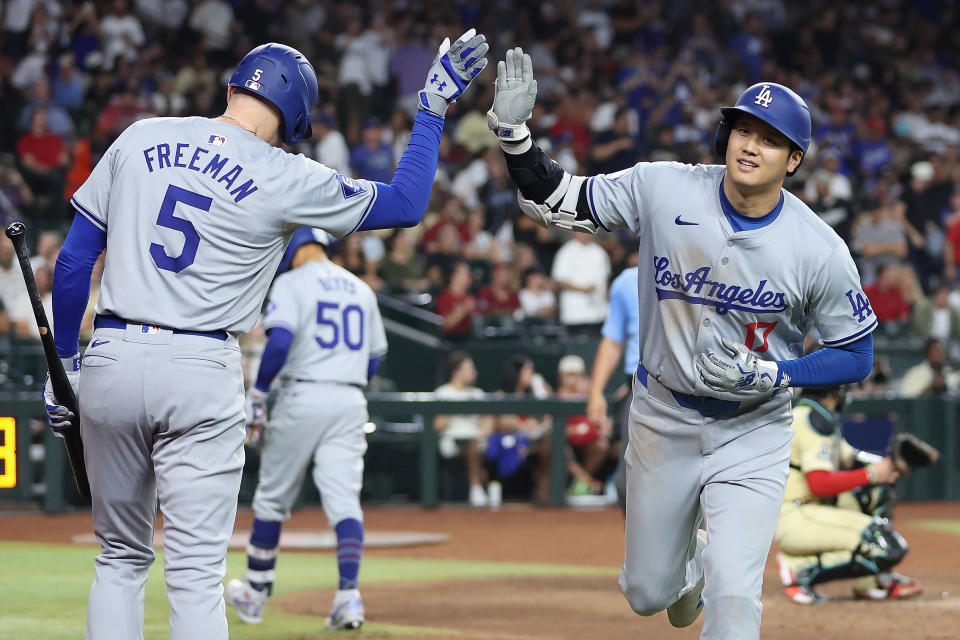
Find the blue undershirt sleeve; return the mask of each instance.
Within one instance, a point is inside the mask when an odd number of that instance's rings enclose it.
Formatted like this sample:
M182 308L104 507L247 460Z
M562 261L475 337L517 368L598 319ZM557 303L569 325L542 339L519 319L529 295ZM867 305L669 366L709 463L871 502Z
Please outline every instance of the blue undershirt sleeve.
M781 375L790 375L790 386L800 387L811 386L832 386L856 382L864 379L870 374L873 364L873 344L872 333L851 343L837 347L827 347L797 359L777 362Z
M255 385L258 390L268 393L272 382L281 369L287 358L294 336L292 332L287 329L278 326L271 329L262 355L257 379Z
M52 303L54 334L54 341L60 358L70 358L79 352L79 336L80 328L89 297L91 276L95 262L106 246L107 239L106 233L81 214L77 213L57 259L52 287Z
M376 183L377 197L369 213L357 230L362 231L366 230L416 226L423 218L433 187L437 165L440 141L445 119L420 109L415 120L408 145L397 166L391 184Z
M369 359L368 366L368 372L367 377L368 381L372 380L377 371L379 367L380 358L375 356Z

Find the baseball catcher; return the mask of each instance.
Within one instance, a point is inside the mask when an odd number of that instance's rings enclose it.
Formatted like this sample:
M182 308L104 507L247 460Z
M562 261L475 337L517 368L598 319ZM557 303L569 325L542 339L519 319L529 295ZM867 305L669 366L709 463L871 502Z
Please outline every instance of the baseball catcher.
M797 604L823 603L826 599L814 586L831 580L854 578L852 588L855 599L884 600L910 597L921 593L921 587L915 580L891 571L908 552L907 541L893 529L894 481L915 469L933 464L940 455L935 448L911 434L898 433L891 439L888 454L883 457L856 450L842 437L840 415L844 402L842 387L806 389L802 398L793 409L793 436L789 476L774 539L782 551L777 557L780 575L787 596Z

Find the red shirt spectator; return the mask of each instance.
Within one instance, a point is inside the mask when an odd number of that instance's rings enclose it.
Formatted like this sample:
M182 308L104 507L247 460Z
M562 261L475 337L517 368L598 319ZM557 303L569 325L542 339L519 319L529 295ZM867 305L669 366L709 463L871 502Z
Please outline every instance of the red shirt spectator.
M46 111L38 108L31 119L31 129L17 141L17 154L20 161L26 168L37 173L48 173L65 165L67 161L67 154L64 142L60 136L50 132L47 128Z
M898 285L899 269L896 265L886 265L881 270L879 276L875 282L864 288L864 292L867 296L879 322L903 322L910 316L910 307Z
M481 289L478 295L478 309L480 313L490 316L494 315L512 317L520 307L518 292L511 286L510 281L512 273L508 263L496 263L493 267L491 275L491 283Z
M445 227L450 226L456 231L460 246L465 246L471 241L473 233L467 221L461 200L455 197L451 197L444 203L440 213L440 218L424 232L422 241L426 251L432 253L440 251L441 234Z
M467 337L471 330L473 318L476 314L477 299L468 292L473 279L467 262L458 262L452 270L448 287L437 297L436 312L444 318L444 331L448 337Z

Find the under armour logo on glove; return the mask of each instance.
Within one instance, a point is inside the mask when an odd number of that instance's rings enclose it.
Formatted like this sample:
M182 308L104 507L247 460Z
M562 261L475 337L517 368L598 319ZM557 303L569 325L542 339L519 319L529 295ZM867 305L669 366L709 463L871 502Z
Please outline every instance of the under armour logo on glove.
M713 390L730 392L751 391L768 392L778 387L787 387L790 380L788 375L781 373L776 363L759 359L746 345L725 338L721 340L723 350L730 354L710 350L697 357L696 367L702 381Z
M449 104L455 102L470 83L485 67L487 63L485 55L489 49L485 36L476 34L476 29L471 29L464 33L451 47L449 38L445 38L428 73L424 89L419 92L419 107L440 116L444 115Z

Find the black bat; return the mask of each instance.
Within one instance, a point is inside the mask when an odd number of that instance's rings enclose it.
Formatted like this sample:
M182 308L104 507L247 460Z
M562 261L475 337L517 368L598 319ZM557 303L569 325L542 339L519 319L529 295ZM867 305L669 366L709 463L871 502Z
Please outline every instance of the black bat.
M53 335L40 296L28 254L25 237L26 226L17 220L6 227L6 235L13 243L39 331L49 372L51 383L57 400L74 414L71 426L63 431L63 438L68 458L79 494L85 498L90 498L90 487L84 460L83 445L80 433L78 403L55 346Z

